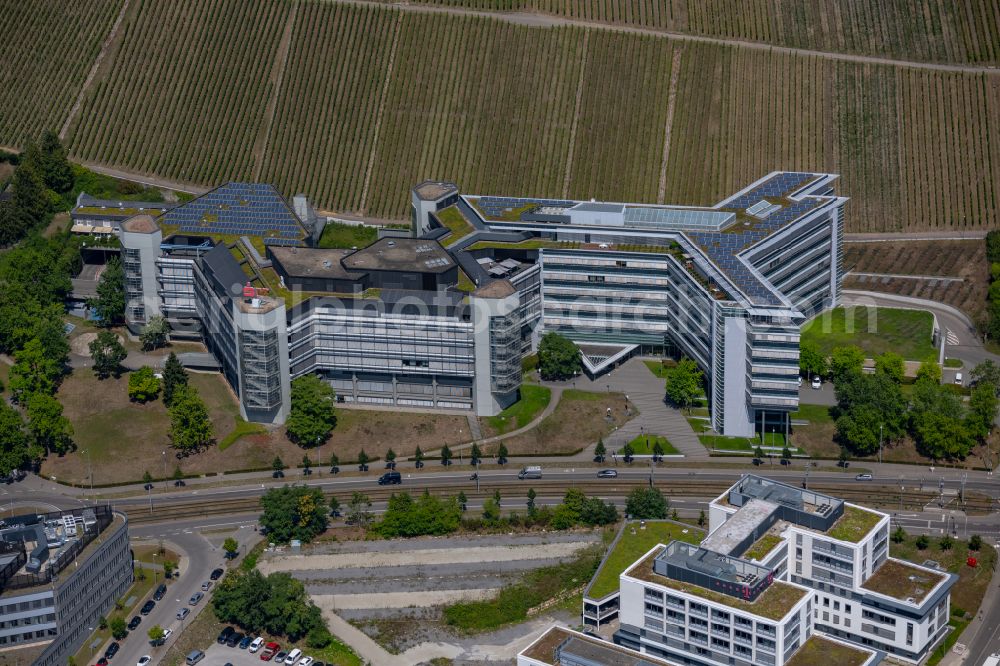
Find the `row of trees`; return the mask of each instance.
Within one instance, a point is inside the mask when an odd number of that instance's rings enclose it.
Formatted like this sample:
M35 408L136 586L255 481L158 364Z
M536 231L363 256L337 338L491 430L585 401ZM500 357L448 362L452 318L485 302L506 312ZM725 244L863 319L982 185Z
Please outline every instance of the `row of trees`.
M987 296L987 306L984 313L980 317L977 323L985 336L993 340L1000 340L1000 230L989 231L985 239L987 260L989 265L991 283Z
M300 485L291 485L269 490L261 499L263 511L260 521L270 540L276 543L286 543L294 539L308 543L325 530L330 516L343 515L349 524L372 529L373 533L386 538L451 534L463 526L472 529L482 526L490 528L518 526L546 526L559 530L580 526L596 526L609 524L619 521L619 514L615 506L598 498L586 496L579 488L568 489L561 503L553 508L536 506L537 493L529 487L524 505L525 511L518 515L512 511L506 517L501 514L505 505L498 489L484 501L481 518L463 519L468 503L465 492L446 498L433 497L427 490L416 498L406 491L392 494L382 519L375 523L370 497L355 491L345 506L335 496L326 501L321 489ZM633 488L626 501L626 512L631 518L648 519L664 519L670 516L669 502L658 488Z
M29 141L19 159L10 184L10 198L0 202L0 247L11 245L27 236L30 232L44 228L53 213L65 206L60 195L73 188L73 173L58 137L52 130L43 134L40 144Z
M69 347L62 320L64 299L72 288L70 277L80 269L79 243L67 234L45 238L37 232L48 224L53 213L65 205L59 195L73 188L73 175L57 136L49 131L43 138L40 146L32 143L27 146L11 179L10 198L0 202L0 246L10 246L0 257L0 352L11 355L15 362L9 373L9 392L13 405L0 400L0 476L38 460L47 453L64 454L73 447L73 430L54 395L68 369Z
M833 349L830 364L838 402L835 412L837 441L855 454L863 456L876 454L882 444L894 442L909 434L923 454L934 459L960 459L967 456L976 443L985 441L992 429L998 406L996 381L1000 381L1000 371L991 363L977 367L972 374L974 384L967 404L962 400L955 387L941 384L941 369L936 363L923 363L920 367L909 399L902 390L904 360L899 355L889 352L876 357L874 373L863 373L864 354L857 346Z

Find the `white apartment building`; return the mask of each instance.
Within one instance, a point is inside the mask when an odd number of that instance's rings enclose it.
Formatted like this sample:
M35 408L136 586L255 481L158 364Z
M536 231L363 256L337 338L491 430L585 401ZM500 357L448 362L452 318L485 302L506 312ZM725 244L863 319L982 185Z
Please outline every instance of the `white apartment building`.
M614 637L616 643L675 663L696 666L784 666L792 662L805 642L816 635L872 652L879 661L886 654L905 662L920 663L948 631L950 590L958 576L888 557L889 515L828 496L755 475L747 475L710 504L710 532L698 547L677 541L655 547L621 574L618 607L619 628ZM599 602L612 606L616 600L607 597Z

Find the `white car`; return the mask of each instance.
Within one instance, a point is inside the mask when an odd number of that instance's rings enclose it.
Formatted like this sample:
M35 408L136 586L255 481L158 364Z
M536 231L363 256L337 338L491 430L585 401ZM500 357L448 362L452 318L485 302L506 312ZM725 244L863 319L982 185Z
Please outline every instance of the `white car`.
M811 381L811 385L812 389L817 389L817 390L821 388L822 381L819 376L814 376Z
M305 656L297 662L296 666L310 666L316 660L310 656Z
M261 637L256 637L251 643L248 649L250 653L255 653L259 651L266 641Z
M172 634L173 630L168 628L164 630L164 634L163 639L164 643Z
M147 655L143 655L139 660L138 659L137 666L146 666L151 660L151 656Z

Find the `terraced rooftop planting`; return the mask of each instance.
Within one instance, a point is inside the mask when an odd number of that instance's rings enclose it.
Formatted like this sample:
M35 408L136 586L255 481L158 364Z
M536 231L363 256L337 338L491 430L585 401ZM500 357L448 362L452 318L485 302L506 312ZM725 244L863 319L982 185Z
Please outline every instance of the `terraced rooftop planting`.
M922 602L930 592L943 579L942 575L918 568L899 560L889 559L862 585L865 589L901 600L912 598L918 603Z

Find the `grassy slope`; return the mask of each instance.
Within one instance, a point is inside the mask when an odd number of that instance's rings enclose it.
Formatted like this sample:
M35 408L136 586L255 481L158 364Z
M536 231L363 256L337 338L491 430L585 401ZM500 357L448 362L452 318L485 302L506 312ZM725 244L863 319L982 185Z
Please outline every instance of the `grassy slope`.
M520 389L521 399L495 416L481 419L482 423L487 426L486 436L506 433L525 426L537 417L549 404L552 391L548 388L524 383Z
M515 455L573 453L609 434L616 427L627 421L620 406L624 404L624 395L617 393L594 393L571 389L566 389L556 409L534 429L504 441L509 453ZM612 407L612 421L605 420L606 407ZM490 452L498 445L492 444Z
M644 530L635 524L624 527L625 531L615 548L608 554L605 562L594 577L588 594L592 598L600 598L616 590L620 574L654 546L661 543L665 544L676 539L694 544L700 542L704 535L702 530L665 521L647 521Z
M839 307L804 324L802 331L802 342L816 344L824 354L829 355L834 347L854 345L864 350L869 358L890 351L902 355L905 359L919 361L936 361L937 353L931 342L933 316L929 312L888 308L869 309L865 308L847 308Z

